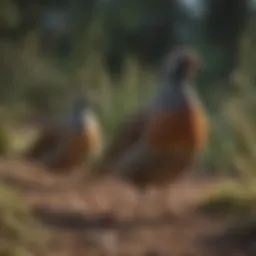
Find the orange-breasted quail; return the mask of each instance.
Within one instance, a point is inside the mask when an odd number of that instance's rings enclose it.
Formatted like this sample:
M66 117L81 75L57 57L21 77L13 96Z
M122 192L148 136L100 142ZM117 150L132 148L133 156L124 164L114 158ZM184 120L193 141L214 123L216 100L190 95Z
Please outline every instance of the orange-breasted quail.
M26 158L36 161L51 169L66 171L70 170L95 157L100 152L102 139L100 125L96 117L90 108L90 105L87 97L82 96L77 99L74 104L70 115L66 118L62 124L54 125L50 125L43 129L38 139L35 143L29 150L26 155Z
M114 173L123 179L132 183L138 187L159 186L167 185L187 168L191 165L196 156L204 145L208 134L208 130L206 114L201 104L195 88L194 80L200 67L200 60L199 56L195 50L187 48L175 49L168 58L165 67L164 81L155 98L145 105L139 110L130 115L119 125L114 133L114 137L106 151L96 171L100 174Z

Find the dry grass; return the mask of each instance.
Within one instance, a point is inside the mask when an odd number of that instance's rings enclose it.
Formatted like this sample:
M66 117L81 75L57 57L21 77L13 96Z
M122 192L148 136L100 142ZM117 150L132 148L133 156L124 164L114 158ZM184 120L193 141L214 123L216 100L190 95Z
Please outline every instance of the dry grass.
M243 184L236 180L230 180L228 181L223 181L216 185L212 190L208 192L204 199L203 199L199 205L199 211L216 214L234 216L244 215L247 216L252 214L256 214L256 180L250 184Z
M21 199L18 193L11 188L0 183L0 220L1 224L0 233L0 254L7 256L21 256L40 255L42 256L47 255L47 244L46 235L43 230L40 226L34 219L31 214L28 206Z

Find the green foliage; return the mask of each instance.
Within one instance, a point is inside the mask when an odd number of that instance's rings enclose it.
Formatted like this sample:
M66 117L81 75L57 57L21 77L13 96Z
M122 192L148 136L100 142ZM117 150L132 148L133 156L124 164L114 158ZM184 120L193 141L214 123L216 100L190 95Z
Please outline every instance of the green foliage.
M224 181L217 184L205 197L199 204L198 209L199 211L204 213L226 215L231 215L235 217L248 216L253 215L251 214L256 214L256 196L255 181L248 185L247 183L245 187L245 185L237 181L233 180L234 181Z
M255 22L253 19L249 25L242 38L240 46L239 57L240 60L237 66L237 68L229 79L229 85L227 86L229 93L225 100L218 101L218 111L210 115L211 121L211 135L205 157L215 168L221 172L232 172L234 173L243 179L249 180L255 177L256 163L256 125L255 112L256 104L255 73L252 67L252 63L255 62L255 47L253 47L253 43L255 40Z
M97 94L99 95L100 115L105 132L106 139L110 138L114 129L125 116L127 114L134 109L147 100L152 94L154 90L157 79L156 74L142 68L134 58L127 58L124 67L122 74L119 80L112 86L109 85L111 78L106 73L98 71L97 74L104 74L99 79L97 84L98 86Z
M10 110L8 114L7 115L6 109L1 109L0 112L0 117L1 121L0 126L0 155L3 156L7 155L11 150L11 132L13 125L11 116L12 116L11 112L12 112L10 108Z
M255 20L252 20L244 34L241 43L241 49L239 53L240 59L237 69L230 78L231 92L228 99L220 105L220 112L212 116L212 133L208 147L208 161L210 158L219 173L230 170L236 173L240 179L227 182L225 181L217 185L205 198L201 203L199 209L206 212L222 214L229 214L233 216L242 215L247 217L252 214L255 221L256 207L256 191L255 187L256 175L256 121L255 116L256 102L255 73L251 65L255 60L255 44L253 45L255 38Z
M33 218L29 210L28 206L23 202L18 194L10 188L0 183L0 221L1 225L0 232L0 255L11 256L24 256L41 255L39 256L49 255L47 252L47 245L46 234L37 222Z
M211 39L215 42L221 43L237 39L237 38L244 27L246 23L246 17L249 6L249 1L245 0L207 0L207 8L208 12L206 25L210 34ZM229 13L229 15L226 14Z
M2 111L1 110L0 119L1 117L0 130L0 155L2 156L6 154L9 150L10 143L9 132L9 128L10 128L4 115Z
M246 0L207 0L206 3L207 15L205 16L204 31L206 35L206 38L209 44L217 46L221 49L222 53L221 55L222 59L220 63L222 70L217 73L218 75L223 76L227 76L236 66L238 59L237 53L238 51L238 42L240 39L241 34L245 28L247 24L249 5L250 1Z
M0 127L0 155L4 155L7 151L8 152L9 141L8 140L7 134L8 134L6 129L2 124Z
M209 165L214 166L215 170L224 173L232 173L242 178L250 179L251 177L255 176L256 164L256 132L255 134L256 126L255 115L254 111L255 107L255 88L250 88L241 89L237 92L238 96L234 96L221 105L220 112L210 116L210 123L211 133L205 155L205 161L208 161Z

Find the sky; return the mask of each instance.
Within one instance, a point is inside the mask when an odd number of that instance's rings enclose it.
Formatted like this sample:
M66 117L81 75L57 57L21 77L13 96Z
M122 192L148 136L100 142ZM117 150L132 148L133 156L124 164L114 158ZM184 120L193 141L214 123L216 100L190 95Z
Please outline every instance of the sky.
M180 0L183 2L187 5L187 7L191 8L191 9L196 12L200 11L199 12L201 11L200 4L200 2L203 0ZM256 0L251 0L251 2L252 6L256 7Z
M181 0L185 3L187 3L185 4L191 7L194 8L196 7L198 3L197 4L198 0Z
M203 10L201 3L199 3L203 0L181 0L194 14L199 15L200 15Z

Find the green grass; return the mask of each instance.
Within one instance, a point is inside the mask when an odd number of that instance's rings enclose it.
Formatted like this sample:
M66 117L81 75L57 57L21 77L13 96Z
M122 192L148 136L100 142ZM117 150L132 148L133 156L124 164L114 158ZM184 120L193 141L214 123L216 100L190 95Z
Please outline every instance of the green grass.
M251 183L245 184L242 183L237 180L232 180L228 181L224 181L217 184L215 188L206 195L199 205L197 209L201 212L211 214L216 214L234 216L249 216L256 213L256 180L252 181Z
M47 251L47 235L43 228L38 224L32 216L30 212L29 208L21 199L18 193L12 189L7 186L0 184L0 250L0 255L9 256L26 256L49 255Z
M215 124L208 148L208 159L215 160L220 171L224 172L230 169L236 174L236 180L224 181L218 184L205 198L201 203L199 207L200 210L211 213L228 214L233 216L240 215L244 215L248 216L252 214L256 215L256 138L255 99L256 89L248 85L238 89L237 94L223 104L222 111L219 115L215 116L216 121L218 117L220 121Z

